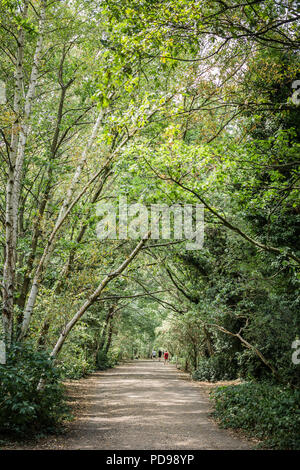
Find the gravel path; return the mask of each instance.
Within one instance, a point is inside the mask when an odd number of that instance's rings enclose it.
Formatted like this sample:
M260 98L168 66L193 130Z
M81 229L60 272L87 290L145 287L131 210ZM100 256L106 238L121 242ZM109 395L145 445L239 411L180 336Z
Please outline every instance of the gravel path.
M217 449L251 449L251 444L227 431L219 428L209 416L211 410L208 396L197 384L187 380L187 375L178 371L173 365L165 365L160 361L132 361L107 371L95 373L86 379L77 382L75 394L85 395L81 404L82 408L77 419L71 424L69 432L63 436L43 440L30 448L41 449L110 449L114 450L131 449Z

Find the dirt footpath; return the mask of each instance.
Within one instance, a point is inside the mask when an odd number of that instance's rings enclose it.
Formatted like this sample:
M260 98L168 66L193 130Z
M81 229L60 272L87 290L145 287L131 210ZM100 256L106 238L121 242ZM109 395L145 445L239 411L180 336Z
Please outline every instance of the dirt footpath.
M148 360L127 363L107 371L95 373L89 377L72 384L75 397L80 395L80 410L77 419L72 422L66 435L42 440L37 444L17 447L24 449L128 449L216 449L251 449L250 443L217 426L209 416L211 410L208 396L197 384L187 380L187 375L178 371L173 365L165 365L161 362Z

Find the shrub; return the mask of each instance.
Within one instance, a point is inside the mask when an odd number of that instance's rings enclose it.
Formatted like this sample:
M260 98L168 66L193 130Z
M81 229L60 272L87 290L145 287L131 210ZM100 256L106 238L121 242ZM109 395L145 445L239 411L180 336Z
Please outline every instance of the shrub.
M187 371L188 367L187 359L183 357L175 357L173 356L170 361L172 363L173 363L177 364L177 368L184 371ZM163 361L163 358L162 359Z
M193 372L192 377L194 380L215 382L219 380L231 380L237 378L237 372L238 368L235 360L227 357L223 354L221 355L214 355L208 358L201 359L196 370Z
M215 410L214 415L219 419L222 426L226 428L239 428L245 430L248 435L264 440L264 445L271 448L291 450L292 449L300 449L300 390L294 390L287 387L280 386L267 383L244 383L236 386L219 387L212 392L212 397L215 402Z
M64 350L62 354L58 359L56 364L59 371L62 379L79 379L86 376L90 373L95 371L95 354L86 350L83 343L78 344L78 341L68 341Z
M95 365L88 361L82 357L78 357L74 356L73 358L69 355L65 355L62 360L58 362L57 367L62 379L72 379L76 380L86 376L90 373L95 372Z
M35 351L30 345L23 345L15 344L10 349L7 355L7 365L0 365L0 433L22 436L31 434L35 434L54 431L62 420L66 418L68 414L68 409L64 397L64 391L59 381L59 375L57 370L54 366L47 353ZM45 381L45 385L43 389L38 391L37 387L42 376Z
M113 367L117 364L118 360L117 357L109 353L110 352L106 353L106 352L102 350L97 353L96 364L98 370L105 370L109 368Z

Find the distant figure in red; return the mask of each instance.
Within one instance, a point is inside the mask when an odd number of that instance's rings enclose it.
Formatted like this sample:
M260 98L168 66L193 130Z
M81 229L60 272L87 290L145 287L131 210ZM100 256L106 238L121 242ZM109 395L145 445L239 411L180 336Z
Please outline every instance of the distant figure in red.
M165 365L168 361L169 355L168 351L165 351L164 354L164 363Z

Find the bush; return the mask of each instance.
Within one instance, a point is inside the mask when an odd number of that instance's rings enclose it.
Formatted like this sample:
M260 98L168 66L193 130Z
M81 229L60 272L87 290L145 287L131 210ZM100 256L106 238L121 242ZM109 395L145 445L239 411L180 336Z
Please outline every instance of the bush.
M208 358L201 359L198 365L198 368L193 372L192 377L194 380L215 382L219 380L231 380L237 378L238 368L237 364L235 360L227 357L223 354L221 355L214 355Z
M115 356L102 350L98 352L96 360L96 365L98 370L105 370L109 368L114 367L117 363L118 361L117 356Z
M82 357L75 357L77 356L72 357L69 355L65 355L61 361L58 361L57 368L59 372L62 379L72 379L76 380L86 376L90 373L95 372L95 365L88 361Z
M46 352L40 352L36 351L29 345L20 345L16 344L11 347L7 356L7 365L0 365L0 433L15 435L22 437L26 435L54 431L62 420L66 418L68 414L68 409L64 397L64 391L59 381L58 371L53 365ZM45 381L45 385L43 389L38 392L37 387L42 376Z
M58 359L56 365L60 373L62 379L79 379L86 376L90 373L95 372L95 354L91 351L87 351L84 342L78 342L78 338L74 336L73 340L69 340L66 344L62 354Z
M279 449L300 449L300 436L299 432L300 426L300 390L294 390L287 387L283 387L266 383L245 383L235 386L219 387L212 392L212 397L215 401L215 410L214 415L219 419L222 426L226 428L239 428L245 430L248 435L264 440L264 446Z
M175 363L177 364L177 368L181 370L186 371L187 369L188 364L187 363L187 359L183 357L175 357L173 356L170 361L170 362ZM163 358L162 359L163 361Z

